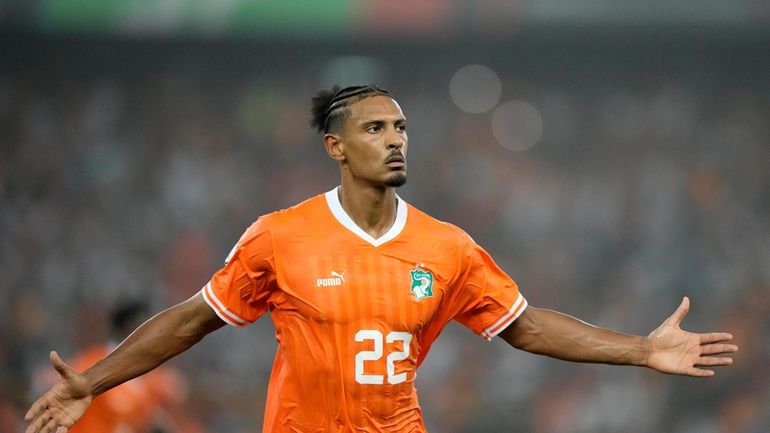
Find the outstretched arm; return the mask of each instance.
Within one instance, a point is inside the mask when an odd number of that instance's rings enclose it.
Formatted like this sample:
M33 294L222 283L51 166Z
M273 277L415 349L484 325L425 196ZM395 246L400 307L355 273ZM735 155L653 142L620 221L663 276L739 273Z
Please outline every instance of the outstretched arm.
M693 333L682 330L679 325L689 311L689 299L685 297L677 310L647 337L624 334L593 326L567 315L549 310L528 307L516 321L499 334L511 346L530 352L570 361L645 366L664 373L703 377L713 375L715 371L699 367L723 366L732 364L732 358L721 355L737 352L738 346L726 343L733 338L729 333Z
M78 373L62 361L55 351L51 353L51 363L61 377L56 384L33 404L25 416L25 420L31 423L25 433L65 433L82 415L90 404L92 398L120 384L143 374L191 347L209 333L223 326L223 322L205 302L199 293L191 298L158 314L139 327L109 355L81 374Z

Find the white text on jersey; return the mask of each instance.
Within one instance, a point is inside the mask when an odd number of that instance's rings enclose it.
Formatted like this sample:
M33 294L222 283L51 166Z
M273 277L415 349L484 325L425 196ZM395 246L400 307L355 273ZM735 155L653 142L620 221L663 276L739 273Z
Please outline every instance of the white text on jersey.
M338 287L342 285L344 281L344 275L345 271L339 273L332 271L331 273L331 277L325 278L321 278L317 279L317 287Z

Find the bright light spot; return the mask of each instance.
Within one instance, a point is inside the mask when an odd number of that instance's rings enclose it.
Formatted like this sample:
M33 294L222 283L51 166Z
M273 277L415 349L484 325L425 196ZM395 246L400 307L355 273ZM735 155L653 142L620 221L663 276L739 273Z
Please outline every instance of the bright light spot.
M523 101L518 101L514 100L505 102L499 105L492 114L492 126L493 134L500 144L507 149L517 151L523 151L532 147L540 140L543 130L543 123L541 115L535 107Z
M450 94L454 102L460 110L470 113L482 113L490 110L499 102L502 92L502 85L500 80L496 73L488 67L481 65L468 65L457 70L450 81L449 88Z

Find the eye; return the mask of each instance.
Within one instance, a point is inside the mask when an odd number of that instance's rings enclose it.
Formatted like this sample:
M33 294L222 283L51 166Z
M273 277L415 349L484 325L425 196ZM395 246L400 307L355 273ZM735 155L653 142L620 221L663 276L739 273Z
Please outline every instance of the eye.
M405 132L406 130L406 125L404 124L400 124L396 125L396 130L400 132Z
M367 127L366 131L371 133L375 133L380 131L380 126L376 125L372 125L368 127Z

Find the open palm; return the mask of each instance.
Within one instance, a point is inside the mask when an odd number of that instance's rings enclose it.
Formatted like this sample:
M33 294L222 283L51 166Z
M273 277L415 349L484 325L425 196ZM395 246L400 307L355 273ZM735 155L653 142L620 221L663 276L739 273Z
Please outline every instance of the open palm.
M693 333L682 330L680 324L689 311L689 300L686 296L676 311L648 336L649 346L647 366L663 373L701 377L713 376L715 371L699 367L723 366L732 364L732 357L720 356L738 351L737 345L725 343L733 338L731 334L719 332L715 333Z
M50 356L52 365L61 376L58 382L32 405L25 416L25 420L31 423L24 433L47 433L51 432L66 433L73 424L80 418L91 403L90 385L87 379L62 361L56 352L51 352Z

